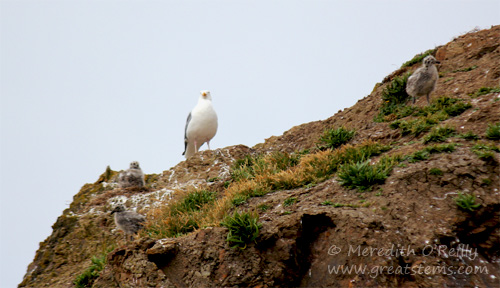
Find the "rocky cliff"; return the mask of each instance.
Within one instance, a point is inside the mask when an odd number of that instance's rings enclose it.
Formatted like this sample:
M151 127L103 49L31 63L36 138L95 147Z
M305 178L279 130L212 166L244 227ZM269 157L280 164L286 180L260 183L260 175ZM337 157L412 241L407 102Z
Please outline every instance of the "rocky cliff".
M374 91L352 107L338 112L328 119L300 125L251 148L242 145L202 152L160 174L146 175L146 186L142 188L118 188L116 184L118 172L107 169L94 184L85 184L53 226L53 233L41 244L19 287L296 287L492 287L500 285L500 216L499 178L500 90L500 25L458 37L446 45L427 51L441 61L439 68L440 77L430 105L422 98L413 106L408 103L403 87L407 76L419 67L423 55L418 55L375 86ZM146 224L134 241L128 241L115 226L109 211L119 203L148 217ZM257 237L237 247L228 240L228 225L220 225L236 211L259 220L253 227ZM195 200L195 206L185 206Z

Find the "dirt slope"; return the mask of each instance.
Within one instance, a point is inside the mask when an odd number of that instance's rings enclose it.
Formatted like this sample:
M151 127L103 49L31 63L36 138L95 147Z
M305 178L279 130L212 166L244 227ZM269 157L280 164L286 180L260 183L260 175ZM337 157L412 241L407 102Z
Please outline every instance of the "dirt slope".
M92 287L391 287L494 287L500 285L500 205L499 152L491 152L493 156L480 158L475 147L479 144L498 146L498 140L486 139L488 125L500 122L500 73L500 25L490 29L466 34L435 50L433 55L442 62L439 67L440 77L433 99L444 96L473 105L460 114L441 121L438 126L454 127L456 134L446 139L444 144L454 144L455 150L448 153L432 153L420 161L401 160L384 183L364 192L342 186L335 175L322 182L287 190L277 190L259 197L252 197L233 209L258 212L262 226L256 242L243 250L230 248L226 241L227 229L223 227L207 227L177 238L155 239L144 237L128 243L122 241L123 235L116 231L108 209L119 201L144 213L156 208L174 195L201 186L224 196L234 161L248 155L266 154L274 151L295 152L316 149L320 137L325 129L342 126L357 130L352 145L372 140L392 147L385 155L410 155L437 143L425 143L424 139L430 132L407 134L393 127L395 118L380 122L373 121L383 104L381 94L394 78L417 69L420 63L397 70L375 86L373 92L352 107L338 112L328 119L299 125L252 148L241 145L201 153L158 175L147 175L145 189L121 189L116 187L117 172L108 169L95 184L86 184L53 226L54 233L42 243L20 287L73 287L74 278L91 265L92 255L104 255L107 261ZM470 212L458 209L454 199L461 192L474 194L481 206ZM479 136L478 140L467 140L456 135L472 131ZM492 93L478 94L482 87L494 88ZM427 103L422 97L416 105L423 108ZM285 206L285 200L295 198L295 203ZM418 117L408 116L398 120L409 121Z

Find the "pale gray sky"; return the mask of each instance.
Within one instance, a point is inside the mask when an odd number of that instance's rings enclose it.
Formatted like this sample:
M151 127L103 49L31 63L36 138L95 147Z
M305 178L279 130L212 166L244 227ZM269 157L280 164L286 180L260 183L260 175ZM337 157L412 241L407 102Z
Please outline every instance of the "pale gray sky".
M500 4L499 0L437 1L408 0L404 1L295 1L238 1L232 0L192 1L9 1L1 0L0 5L1 188L0 209L0 279L2 287L14 287L20 282L40 243L52 232L51 227L83 184L95 181L109 164L113 170L126 169L131 161L138 160L146 173L160 173L182 161L184 125L187 115L197 102L200 90L210 90L219 119L219 131L211 143L212 149L241 144L252 146L273 135L278 135L298 124L327 118L370 93L375 84L416 54L447 42L476 27L487 28L500 22Z

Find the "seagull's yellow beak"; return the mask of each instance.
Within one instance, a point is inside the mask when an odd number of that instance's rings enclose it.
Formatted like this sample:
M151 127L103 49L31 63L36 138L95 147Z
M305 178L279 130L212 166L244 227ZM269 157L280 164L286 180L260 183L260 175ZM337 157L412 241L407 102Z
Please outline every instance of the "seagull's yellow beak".
M208 94L206 92L202 92L202 96L204 96L204 97Z

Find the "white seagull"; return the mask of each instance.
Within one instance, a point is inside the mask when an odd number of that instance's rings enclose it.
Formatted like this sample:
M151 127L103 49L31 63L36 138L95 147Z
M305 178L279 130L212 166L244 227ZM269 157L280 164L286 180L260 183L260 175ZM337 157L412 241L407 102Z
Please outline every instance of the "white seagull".
M206 141L209 150L210 148L209 141L215 136L218 126L218 118L212 104L212 99L209 91L204 90L200 92L201 96L200 96L197 104L190 113L187 118L185 129L185 139L184 137L185 149L183 155L188 158L195 154Z

